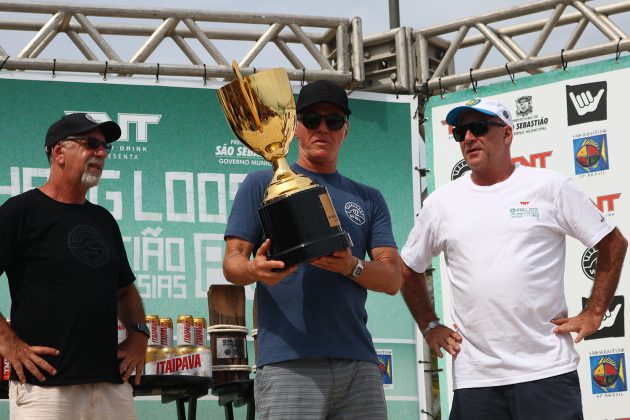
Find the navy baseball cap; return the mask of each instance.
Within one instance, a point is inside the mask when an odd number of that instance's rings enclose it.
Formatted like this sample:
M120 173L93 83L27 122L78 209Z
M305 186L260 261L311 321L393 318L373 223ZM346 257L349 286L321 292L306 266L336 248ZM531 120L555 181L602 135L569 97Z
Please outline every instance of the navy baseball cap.
M119 125L112 121L101 121L95 118L88 113L73 113L64 116L49 127L45 141L45 148L48 153L50 148L58 142L68 137L89 131L96 128L101 130L107 143L113 142L119 139L121 135L121 130Z
M348 104L348 97L346 92L342 87L335 83L327 80L318 80L304 86L301 90L299 94L296 107L296 111L300 113L306 108L316 103L325 102L333 104L343 110L348 115L352 114Z

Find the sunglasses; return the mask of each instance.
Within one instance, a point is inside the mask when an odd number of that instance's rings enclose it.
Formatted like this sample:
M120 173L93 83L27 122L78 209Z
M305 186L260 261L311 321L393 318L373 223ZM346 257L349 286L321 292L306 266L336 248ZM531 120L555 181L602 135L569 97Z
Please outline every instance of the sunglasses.
M298 118L306 128L311 129L316 129L320 124L323 118L324 119L329 130L336 131L340 130L343 127L347 120L347 118L345 115L335 114L322 115L315 113L310 113L306 114L302 114L298 115Z
M112 145L95 137L91 137L87 136L88 137L67 137L66 140L67 140L79 143L83 146L90 150L94 151L98 151L100 147L103 147L106 153L109 154L112 148Z
M484 120L479 120L466 124L453 127L452 132L454 139L458 142L463 141L467 132L470 131L473 136L478 137L486 134L489 130L490 126L500 127L504 127L505 124L492 121Z

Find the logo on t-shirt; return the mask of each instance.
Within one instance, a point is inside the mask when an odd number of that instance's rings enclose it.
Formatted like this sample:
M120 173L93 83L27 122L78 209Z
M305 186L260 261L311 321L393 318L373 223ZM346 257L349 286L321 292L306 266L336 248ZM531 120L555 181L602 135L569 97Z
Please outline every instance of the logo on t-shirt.
M85 265L96 268L104 265L109 260L110 256L109 250L104 239L96 229L86 225L80 225L72 229L68 235L68 246L74 256Z
M365 223L365 215L363 209L357 204L353 202L347 202L344 208L346 214L356 225L361 225Z
M588 83L574 86L566 85L567 118L569 126L594 121L607 120L607 81L599 81L601 82Z
M460 177L466 172L471 170L467 163L464 159L463 159L458 162L452 170L451 175L451 180L454 180Z
M530 201L520 201L518 207L513 207L509 209L511 219L524 219L529 218L539 220L540 215L538 207L532 207Z
M627 378L625 358L625 352L616 353L621 349L615 349L610 351L591 352L590 359L592 394L610 394L614 393L617 395L607 395L610 396L622 396L621 392L627 391ZM600 353L595 355L592 353Z
M575 172L578 175L602 171L609 169L609 158L606 134L603 134L584 138L578 138L573 140L573 145Z
M581 265L583 273L591 280L594 280L597 267L598 254L598 250L595 248L587 248L583 254L581 260Z
M625 337L624 310L625 312L624 296L614 296L605 314L599 329L594 333L586 337L585 340L591 340L614 337ZM589 299L582 297L582 307L585 308Z

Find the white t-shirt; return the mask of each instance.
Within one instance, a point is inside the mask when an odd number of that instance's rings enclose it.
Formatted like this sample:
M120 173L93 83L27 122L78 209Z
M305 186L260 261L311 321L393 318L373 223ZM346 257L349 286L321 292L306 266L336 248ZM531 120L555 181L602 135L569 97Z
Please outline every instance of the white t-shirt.
M568 314L564 291L565 235L574 237L590 248L614 229L614 225L606 221L586 195L577 188L571 178L546 169L518 166L506 181L490 186L479 186L473 183L469 173L437 190L428 197L401 253L402 260L415 272L421 273L430 267L432 257L444 253L452 294L452 317L463 337L460 352L453 361L454 388L496 386L535 380L562 374L576 369L579 359L569 334L554 335L551 320Z

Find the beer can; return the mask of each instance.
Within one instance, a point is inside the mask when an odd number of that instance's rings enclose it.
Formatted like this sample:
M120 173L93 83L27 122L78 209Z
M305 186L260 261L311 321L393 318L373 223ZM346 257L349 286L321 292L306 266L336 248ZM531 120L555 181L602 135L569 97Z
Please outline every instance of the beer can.
M1 358L2 362L0 365L1 369L1 381L8 381L10 380L11 370L11 366L8 360L0 355L0 360ZM10 325L11 322L10 319L6 319L6 322Z
M160 333L160 328L159 319L158 315L146 315L145 320L150 333L150 336L148 342L148 346L161 346Z
M2 381L8 381L10 380L11 372L11 366L8 360L9 359L3 358L2 369Z
M191 346L183 346L177 348L176 353L168 364L168 368L176 375L187 375L211 377L211 353L209 348L204 346L195 347Z
M177 319L177 340L178 348L185 346L194 346L194 336L193 317L190 315L180 315Z
M175 348L167 348L155 346L147 347L147 353L145 359L144 375L162 375L167 374L167 363L172 358L175 353Z
M171 318L165 317L159 318L160 332L160 339L162 347L173 347L173 323Z
M117 323L117 333L118 337L117 339L119 344L124 341L127 337L127 331L123 324L122 324L120 320L118 320Z
M206 346L206 337L207 331L205 318L193 318L194 328L194 345L197 347L202 346Z
M212 377L212 360L211 351L209 347L203 346L198 346L194 349L196 353L200 354L200 361L201 365L199 369L196 374L196 376Z

